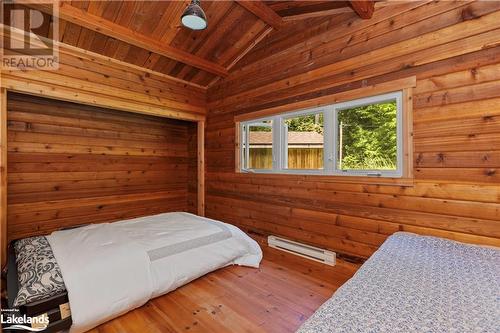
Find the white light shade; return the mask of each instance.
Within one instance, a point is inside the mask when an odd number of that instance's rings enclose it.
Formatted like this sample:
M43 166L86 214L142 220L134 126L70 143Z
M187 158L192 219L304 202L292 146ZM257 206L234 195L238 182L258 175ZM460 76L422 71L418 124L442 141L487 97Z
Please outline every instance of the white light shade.
M207 26L207 21L206 16L203 10L200 5L200 0L192 0L185 10L181 18L181 21L184 26L193 30L204 30Z
M203 18L193 15L184 15L181 20L182 24L188 28L195 30L202 30L206 28L207 27L207 23Z

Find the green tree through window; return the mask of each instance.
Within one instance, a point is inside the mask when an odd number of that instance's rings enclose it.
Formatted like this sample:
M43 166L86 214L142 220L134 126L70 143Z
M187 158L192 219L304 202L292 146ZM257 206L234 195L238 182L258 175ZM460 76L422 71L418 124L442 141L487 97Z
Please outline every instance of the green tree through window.
M301 132L311 132L313 131L318 133L323 134L323 114L319 113L317 114L313 114L305 116L296 117L288 119L285 122L288 127L288 131Z
M397 110L396 101L392 101L351 108L338 111L338 165L339 169L377 170L395 170L397 166Z

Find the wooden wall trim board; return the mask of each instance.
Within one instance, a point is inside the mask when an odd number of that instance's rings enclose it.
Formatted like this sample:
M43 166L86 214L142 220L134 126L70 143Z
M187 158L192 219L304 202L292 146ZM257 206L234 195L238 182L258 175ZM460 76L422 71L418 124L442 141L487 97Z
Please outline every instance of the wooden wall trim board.
M20 74L13 71L9 74L4 74L2 78L2 83L4 87L11 91L61 100L72 101L78 101L79 103L109 108L136 113L140 113L169 118L196 121L204 119L204 115L199 113L187 112L172 110L169 106L162 102L160 98L151 99L147 96L143 96L151 101L156 100L156 105L140 101L141 98L134 98L136 94L120 90L119 88L107 89L115 94L121 94L121 97L116 96L104 95L107 90L99 89L99 84L95 83L87 84L78 79L63 77L59 80L56 78L52 79L50 75L37 75L36 80L32 80L31 74ZM57 84L51 82L61 82Z
M7 249L7 93L6 88L0 87L0 237L1 259L1 268L5 264L7 256L6 247Z
M346 14L336 16L335 24L283 30L272 32L262 44L247 54L229 75L208 88L209 108L206 133L207 185L206 216L237 225L247 231L264 235L274 234L348 254L367 258L392 232L403 231L449 238L464 242L500 246L500 162L498 149L500 129L499 117L498 67L500 63L499 2L447 2L441 1L397 4L378 9L370 20L360 20ZM410 185L371 183L359 178L238 173L239 155L234 148L238 145L236 122L316 106L354 90L403 78L409 76L416 78L412 87L398 87L406 97L410 127L404 131L410 140L405 150L409 163L407 172L415 178Z
M200 120L197 124L197 145L198 149L197 156L198 180L197 184L198 189L197 208L197 214L201 216L205 216L205 122Z
M242 163L242 154L241 150L242 148L241 144L242 144L241 140L242 136L241 128L241 124L239 121L235 121L235 127L234 150L235 158L234 156L235 164L235 170L234 168L235 173L241 173Z
M404 145L403 149L404 163L404 169L403 173L405 178L412 179L414 178L413 167L414 163L413 162L414 147L413 138L413 88L406 87L402 87L403 95L404 110L403 115L403 131Z

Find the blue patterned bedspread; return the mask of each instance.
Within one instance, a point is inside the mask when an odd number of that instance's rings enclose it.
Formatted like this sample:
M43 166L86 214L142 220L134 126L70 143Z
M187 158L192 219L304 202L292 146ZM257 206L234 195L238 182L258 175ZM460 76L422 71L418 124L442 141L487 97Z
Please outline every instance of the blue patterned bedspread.
M345 284L306 321L297 332L304 333L339 332L430 332L434 333L455 332L500 332L500 249L484 247L463 244L445 239L400 232L391 236L358 271L352 279Z

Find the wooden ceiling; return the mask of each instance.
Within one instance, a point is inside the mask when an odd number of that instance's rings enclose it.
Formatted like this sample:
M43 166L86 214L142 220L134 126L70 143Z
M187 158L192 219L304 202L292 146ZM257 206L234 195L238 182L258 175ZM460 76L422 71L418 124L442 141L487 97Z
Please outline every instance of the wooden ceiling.
M208 28L203 31L193 31L180 25L180 17L190 0L181 1L62 1L59 9L60 23L59 41L74 46L168 75L203 86L207 86L221 77L225 76L247 53L272 32L314 17L335 15L348 12L365 19L371 18L375 8L388 3L369 1L209 1L203 0L201 4L207 16ZM43 6L32 6L47 11Z

